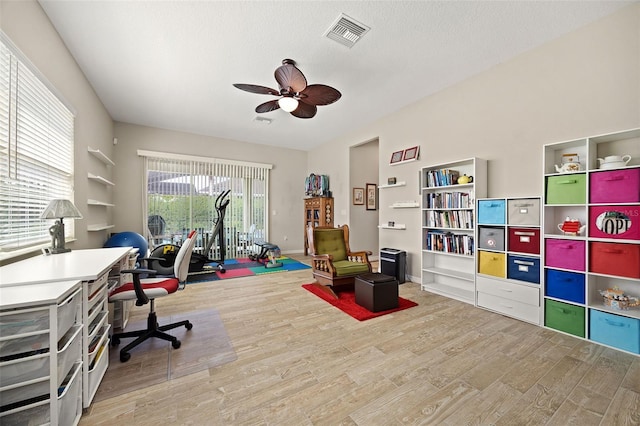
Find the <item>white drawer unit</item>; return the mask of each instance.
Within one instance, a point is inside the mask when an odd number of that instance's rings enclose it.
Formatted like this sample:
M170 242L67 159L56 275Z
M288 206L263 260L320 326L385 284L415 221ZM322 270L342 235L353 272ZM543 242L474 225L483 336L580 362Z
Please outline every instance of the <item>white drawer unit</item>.
M0 287L0 425L19 425L26 424L62 426L75 425L79 422L82 412L81 396L82 382L82 289L80 281L67 281L48 284L37 284L25 286Z
M540 322L540 288L509 281L478 276L476 279L477 297L477 302L478 306L510 316L521 320L537 324Z

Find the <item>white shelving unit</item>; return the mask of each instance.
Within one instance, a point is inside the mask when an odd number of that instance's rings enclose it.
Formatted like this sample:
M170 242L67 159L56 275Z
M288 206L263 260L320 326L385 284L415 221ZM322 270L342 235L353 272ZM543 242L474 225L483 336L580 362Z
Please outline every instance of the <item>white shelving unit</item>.
M101 186L105 186L101 189L97 188L93 195L103 199L107 191L104 187L108 188L116 185L115 183L99 175L89 172L88 177L89 180ZM108 220L106 211L99 212L98 208L109 208L114 207L114 204L102 201L98 199L87 199L87 206L93 206L93 211L97 214L102 214L102 220ZM88 147L89 154L95 157L103 164L102 168L109 168L115 166L115 163L106 155L98 149ZM96 224L90 224L86 227L88 232L101 232L113 228L114 225L103 223Z
M382 224L378 226L381 229L403 230L407 229L405 224L397 224L393 226L389 226L388 224Z
M421 288L426 291L442 295L475 305L476 290L475 285L475 199L486 197L486 185L487 167L486 160L472 158L463 160L423 167L420 174L421 202L421 220L422 224L421 235L422 244L421 259ZM473 183L457 184L453 179L446 179L453 174L473 176Z
M103 206L108 207L112 207L115 205L113 204L107 203L96 200L88 199L87 202L88 205Z
M92 232L97 232L110 229L115 227L115 225L103 224L93 224L95 225L90 225L87 227L87 231Z
M615 288L628 295L640 297L640 153L640 128L626 131L545 145L543 149L544 158L543 249L544 326L565 333L638 355L640 351L640 307L621 309L606 304L600 292ZM581 166L578 171L559 173L562 160L570 157ZM600 160L610 156L621 157L625 155L632 157L628 162L618 161L612 165ZM559 227L568 219L572 220L571 227Z
M104 185L113 186L116 184L112 182L101 176L95 175L91 173L88 173L88 179L95 181Z
M115 166L115 163L108 157L98 149L94 149L90 147L88 147L88 152L97 158L106 165Z

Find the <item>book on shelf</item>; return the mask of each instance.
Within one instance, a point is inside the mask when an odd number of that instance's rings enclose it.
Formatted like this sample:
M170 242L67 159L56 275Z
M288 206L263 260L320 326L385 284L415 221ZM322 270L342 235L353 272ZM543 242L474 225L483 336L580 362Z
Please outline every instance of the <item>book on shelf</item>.
M426 180L427 178L427 187L431 187L446 186L452 185L456 183L459 176L459 172L455 170L449 169L436 169L427 171Z

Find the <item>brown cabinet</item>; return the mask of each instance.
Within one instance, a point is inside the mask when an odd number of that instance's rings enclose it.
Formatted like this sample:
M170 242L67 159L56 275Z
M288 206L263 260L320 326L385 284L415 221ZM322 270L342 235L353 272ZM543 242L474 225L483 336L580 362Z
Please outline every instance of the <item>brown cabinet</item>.
M304 199L304 221L305 225L304 234L304 254L308 255L309 242L308 241L307 227L328 226L333 226L334 208L334 201L332 197L314 197Z

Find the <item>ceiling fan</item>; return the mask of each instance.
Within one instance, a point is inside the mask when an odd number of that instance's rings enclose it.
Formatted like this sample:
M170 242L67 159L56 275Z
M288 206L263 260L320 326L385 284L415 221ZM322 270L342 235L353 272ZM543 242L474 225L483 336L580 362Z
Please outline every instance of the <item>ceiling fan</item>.
M258 113L270 112L280 108L299 118L312 118L317 114L317 105L327 105L335 102L341 97L341 93L336 89L326 85L320 84L307 85L307 80L300 70L295 66L295 62L291 59L284 59L281 66L276 69L274 74L280 88L280 91L263 86L248 84L232 84L237 88L251 93L273 95L281 98L268 101L257 106L255 110Z

